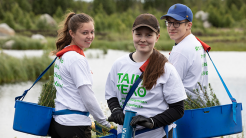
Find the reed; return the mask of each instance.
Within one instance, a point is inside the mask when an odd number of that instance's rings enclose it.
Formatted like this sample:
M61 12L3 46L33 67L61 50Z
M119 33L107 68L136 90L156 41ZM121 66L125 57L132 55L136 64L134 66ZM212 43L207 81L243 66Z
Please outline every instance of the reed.
M4 52L0 52L0 84L7 83L12 83L30 80L35 81L37 78L48 66L51 62L52 60L47 56L49 55L45 54L40 57L26 57L19 59L8 55L3 53ZM46 80L50 77L49 76L53 74L53 71L52 66L41 79L42 80Z

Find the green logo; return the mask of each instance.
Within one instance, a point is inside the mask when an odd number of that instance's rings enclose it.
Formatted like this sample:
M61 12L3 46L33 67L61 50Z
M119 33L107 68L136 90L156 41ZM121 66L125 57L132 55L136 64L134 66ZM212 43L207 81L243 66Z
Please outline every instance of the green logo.
M123 94L128 94L128 93L131 88L133 84L139 77L139 75L132 74L131 76L127 73L123 74L125 73L119 73L117 74L118 76L118 80L119 78L118 82L117 87L119 91ZM135 89L137 90L135 91L134 92L135 96L144 97L146 94L146 89L143 87L139 87Z

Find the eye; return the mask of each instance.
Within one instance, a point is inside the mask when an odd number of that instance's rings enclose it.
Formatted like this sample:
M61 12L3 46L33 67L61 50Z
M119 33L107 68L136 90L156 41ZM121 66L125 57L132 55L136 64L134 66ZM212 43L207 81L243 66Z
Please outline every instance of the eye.
M87 32L82 32L83 35L87 35L89 33Z
M176 26L180 24L179 22L174 22L175 27Z
M91 34L94 34L94 31L92 31Z

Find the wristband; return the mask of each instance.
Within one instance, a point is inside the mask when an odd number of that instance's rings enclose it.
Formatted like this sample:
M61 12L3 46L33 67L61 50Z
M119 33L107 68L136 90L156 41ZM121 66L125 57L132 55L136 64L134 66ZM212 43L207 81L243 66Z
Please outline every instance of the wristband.
M149 119L152 121L154 127L154 122L152 118Z
M122 109L120 108L114 108L112 111L113 114L114 110L118 109Z

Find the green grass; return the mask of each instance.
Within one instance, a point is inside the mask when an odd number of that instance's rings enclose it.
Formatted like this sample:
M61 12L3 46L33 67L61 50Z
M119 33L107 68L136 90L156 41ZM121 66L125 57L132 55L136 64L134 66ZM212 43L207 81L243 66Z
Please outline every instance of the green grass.
M246 51L246 36L244 31L240 31L233 29L214 28L206 29L200 28L196 28L191 30L195 35L203 41L211 46L211 51ZM96 32L94 40L90 48L99 49L106 51L109 49L129 51L131 52L136 50L134 49L131 30L126 30L123 32L114 32L110 31L100 32ZM53 37L46 37L47 43L45 44L40 43L40 41L31 39L32 38L17 35L17 36L5 39L0 39L0 49L6 41L10 40L14 40L15 42L12 49L22 50L31 49L42 49L52 51L56 49L55 43L57 38ZM156 49L164 51L171 51L174 44L174 40L171 40L167 32L166 28L162 28L160 34L160 38L156 45Z
M7 55L2 52L0 54L0 84L7 83L12 83L25 81L30 80L36 80L39 75L45 70L52 61L53 60L49 58L47 54L45 54L41 57L29 57L31 58L25 57L21 59L15 58L11 56ZM53 68L51 67L41 79L42 80L47 80L49 76L53 74Z

